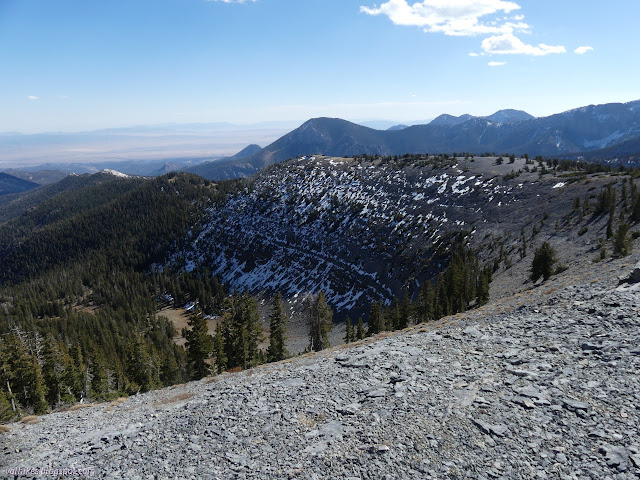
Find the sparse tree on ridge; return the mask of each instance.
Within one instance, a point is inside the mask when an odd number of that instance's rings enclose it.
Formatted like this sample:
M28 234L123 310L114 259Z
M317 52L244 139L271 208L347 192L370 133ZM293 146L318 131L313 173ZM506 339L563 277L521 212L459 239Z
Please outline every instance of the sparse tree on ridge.
M333 328L333 312L327 303L324 293L321 291L316 298L312 305L310 316L310 329L309 333L310 339L310 349L317 352L327 348L330 346L328 334Z
M557 262L557 256L555 251L548 242L544 242L535 252L534 257L531 267L531 273L530 277L533 282L537 281L541 276L546 281L554 273L554 266Z
M344 339L345 343L349 343L355 339L354 335L354 331L351 319L348 315L345 320L345 337Z
M270 343L267 352L268 361L273 362L283 360L289 356L285 346L287 324L287 319L284 311L284 307L281 294L278 292L274 298L272 310L270 317Z
M201 314L192 315L188 323L191 328L187 333L186 340L187 362L190 372L190 377L196 381L210 375L211 371L211 365L207 362L213 350L213 342L211 337L208 333L208 329L206 321Z
M365 338L364 324L363 319L364 318L360 317L358 319L356 331L356 338L357 340L361 340Z

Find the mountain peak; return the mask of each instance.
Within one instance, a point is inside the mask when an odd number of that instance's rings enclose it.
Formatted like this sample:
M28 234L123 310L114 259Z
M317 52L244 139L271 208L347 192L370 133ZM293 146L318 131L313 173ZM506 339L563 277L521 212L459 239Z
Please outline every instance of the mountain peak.
M112 175L121 178L130 178L131 176L113 169L103 169L100 173Z
M536 118L523 110L508 109L504 109L500 110L489 116L483 117L488 120L498 123L507 123L525 121L530 120Z
M440 126L454 126L465 122L474 118L474 116L468 114L464 114L457 117L452 115L446 114L442 114L430 122L429 125Z

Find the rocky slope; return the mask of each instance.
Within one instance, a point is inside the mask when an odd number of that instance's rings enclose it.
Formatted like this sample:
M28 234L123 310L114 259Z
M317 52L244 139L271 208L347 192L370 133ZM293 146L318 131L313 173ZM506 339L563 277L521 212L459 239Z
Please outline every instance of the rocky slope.
M290 301L323 290L334 309L341 314L350 313L354 319L375 300L388 304L406 292L413 297L425 281L433 278L446 261L438 251L452 232L466 231L472 244L482 251L482 261L491 261L502 253L503 258L515 263L520 259L522 229L531 249L544 238L558 244L567 262L593 248L595 236L604 234L604 216L577 218L573 211L574 198L598 193L601 187L618 177L592 175L588 178L524 172L525 159L497 165L496 158L486 157L415 161L362 161L330 157L304 157L274 166L255 177L251 189L210 210L204 221L204 228L191 242L192 247L175 257L178 264L190 269L198 265L206 266L231 288L256 294L280 292ZM588 223L588 233L577 234ZM542 229L534 239L533 228ZM521 174L509 176L519 169Z
M640 377L640 283L617 285L620 272L628 276L640 255L596 265L584 261L581 270L568 271L541 286L468 313L355 344L236 374L229 374L108 404L52 414L26 424L15 424L1 437L0 458L1 474L11 478L21 469L33 469L29 478L39 478L38 469L90 469L96 478L280 479L285 478L395 479L490 478L632 479L640 477Z

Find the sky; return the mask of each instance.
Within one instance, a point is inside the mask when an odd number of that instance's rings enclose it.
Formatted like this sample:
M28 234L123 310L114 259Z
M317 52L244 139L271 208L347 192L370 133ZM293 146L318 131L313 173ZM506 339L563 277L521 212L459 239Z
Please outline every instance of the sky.
M0 132L84 131L102 128L170 123L225 122L244 124L273 121L300 121L319 116L341 117L352 121L382 119L404 122L430 119L442 113L488 115L502 108L517 108L539 117L586 105L640 100L640 64L638 60L640 4L637 0L584 1L570 0L428 0L411 3L404 0L183 0L0 0Z

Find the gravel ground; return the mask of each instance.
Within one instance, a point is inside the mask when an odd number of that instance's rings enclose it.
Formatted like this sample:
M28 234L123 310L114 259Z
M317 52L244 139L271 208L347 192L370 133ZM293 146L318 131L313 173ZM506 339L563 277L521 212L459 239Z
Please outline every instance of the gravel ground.
M59 478L39 469L71 469L100 478L152 479L177 478L202 479L334 479L480 479L499 478L622 479L640 478L640 283L618 285L618 273L630 274L635 258L583 266L583 271L568 272L545 284L471 312L355 344L235 374L226 374L181 386L140 395L118 402L42 416L37 424L11 424L11 431L0 435L0 476L11 478Z

